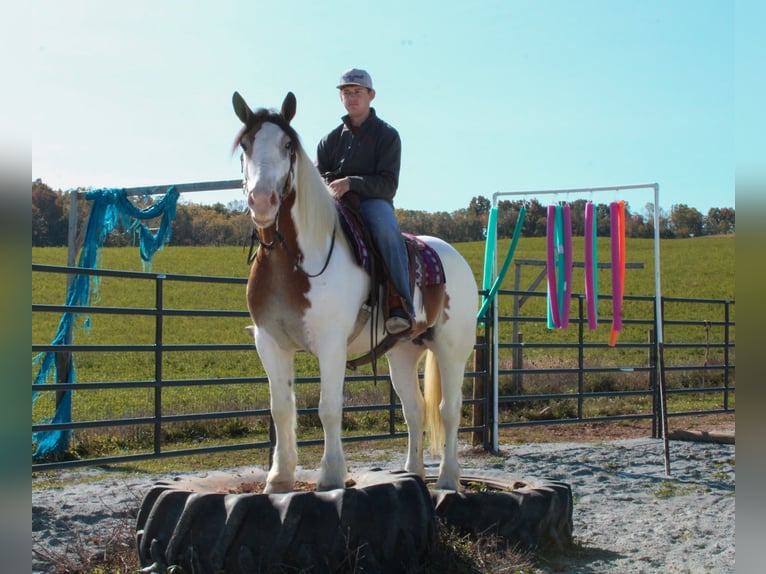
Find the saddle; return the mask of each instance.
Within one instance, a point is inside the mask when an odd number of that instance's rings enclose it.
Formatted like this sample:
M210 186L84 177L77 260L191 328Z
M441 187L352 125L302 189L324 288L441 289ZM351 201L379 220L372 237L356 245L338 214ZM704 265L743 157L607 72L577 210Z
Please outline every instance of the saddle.
M358 205L358 198L346 199L353 192L347 192L341 200L336 200L342 228L353 250L357 263L368 272L376 287L384 286L387 300L399 296L389 278L389 274L362 218ZM444 268L436 251L413 234L403 232L402 235L407 249L409 264L410 289L412 293L415 286L420 287L445 284ZM368 303L377 303L376 296L373 300Z
M403 306L403 300L391 282L387 268L372 239L360 213L358 197L352 192L347 192L341 199L336 201L341 227L352 248L357 264L367 271L371 279L371 286L366 305L371 309L380 306L387 316L391 309ZM412 234L402 233L408 255L409 265L410 293L414 291L415 286L426 288L444 285L446 278L441 260L434 249ZM389 350L401 337L389 335L377 345L372 345L373 349L368 355L348 362L347 366L352 369L370 361ZM414 342L422 342L422 337L428 336L427 325L422 325L411 334ZM383 304L377 299L383 287ZM436 291L443 292L443 288L436 287Z

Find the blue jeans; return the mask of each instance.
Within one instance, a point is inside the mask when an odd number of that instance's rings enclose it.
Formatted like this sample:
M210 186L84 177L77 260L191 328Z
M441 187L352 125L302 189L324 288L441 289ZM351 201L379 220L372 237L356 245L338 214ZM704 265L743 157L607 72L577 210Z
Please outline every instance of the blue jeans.
M406 247L400 231L393 206L387 200L374 198L368 199L362 198L361 203L361 214L380 253L389 272L391 280L396 289L405 301L409 313L414 317L414 308L410 291L409 270L409 265Z

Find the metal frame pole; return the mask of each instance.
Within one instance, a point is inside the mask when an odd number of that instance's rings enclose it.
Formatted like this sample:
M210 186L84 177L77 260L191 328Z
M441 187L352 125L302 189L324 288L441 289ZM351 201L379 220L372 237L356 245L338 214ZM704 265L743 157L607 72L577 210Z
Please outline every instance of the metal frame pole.
M603 192L612 192L632 190L653 190L654 214L654 242L656 326L657 368L657 378L660 391L660 406L664 447L665 469L666 474L670 476L670 467L665 390L663 372L664 368L663 353L663 318L661 300L660 233L659 226L659 183L643 184L543 190L530 190L506 192L495 192L492 197L492 206L497 208L499 196L518 196L588 194ZM498 379L499 373L498 362L499 342L497 325L498 319L498 307L495 303L493 317L493 386L495 390L493 412L493 450L498 451ZM497 274L497 249L494 248L493 281ZM497 242L497 235L492 240Z

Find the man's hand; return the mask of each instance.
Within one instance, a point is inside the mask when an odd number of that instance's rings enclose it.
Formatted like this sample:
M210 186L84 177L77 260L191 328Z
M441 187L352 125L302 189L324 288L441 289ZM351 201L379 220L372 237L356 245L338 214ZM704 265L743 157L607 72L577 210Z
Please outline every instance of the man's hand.
M346 177L339 179L335 180L330 183L329 186L335 196L339 199L347 192L350 191L350 181L348 177Z

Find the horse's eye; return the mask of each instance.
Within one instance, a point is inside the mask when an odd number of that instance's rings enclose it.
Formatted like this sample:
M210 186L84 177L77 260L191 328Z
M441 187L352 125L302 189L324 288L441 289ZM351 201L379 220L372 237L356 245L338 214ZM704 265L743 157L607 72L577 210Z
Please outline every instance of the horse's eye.
M292 140L288 140L285 145L285 150L289 151L292 149L293 145L293 144Z

